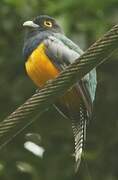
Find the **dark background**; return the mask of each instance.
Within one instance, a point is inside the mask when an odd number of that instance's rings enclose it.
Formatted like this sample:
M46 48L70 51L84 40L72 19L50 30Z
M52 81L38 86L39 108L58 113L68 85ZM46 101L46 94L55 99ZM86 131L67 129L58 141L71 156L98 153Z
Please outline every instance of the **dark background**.
M94 109L93 118L89 123L87 131L87 140L84 154L79 171L77 176L74 175L74 159L72 155L73 154L74 146L71 127L71 123L59 115L52 107L44 114L35 122L16 137L7 145L0 150L0 180L70 180L74 179L85 180L118 180L118 97L118 62L117 60L118 54L116 51L107 62L103 64L97 69L98 75L98 84ZM115 24L117 24L118 14L118 0L105 0L101 1L95 0L27 0L1 0L0 3L0 117L1 121L34 93L36 88L26 75L22 53L23 37L24 31L22 25L24 21L29 20L40 14L47 14L56 18L63 27L66 34L83 49L85 50ZM33 141L37 144L45 149L43 157L39 157L33 154L24 148L24 143L27 141ZM31 136L26 135L28 133L36 133ZM38 134L40 134L40 141L39 139Z

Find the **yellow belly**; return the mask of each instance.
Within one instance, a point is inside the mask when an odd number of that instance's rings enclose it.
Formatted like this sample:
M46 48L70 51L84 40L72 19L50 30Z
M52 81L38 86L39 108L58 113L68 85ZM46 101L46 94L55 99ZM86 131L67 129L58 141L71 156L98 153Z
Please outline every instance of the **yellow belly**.
M52 64L50 60L45 53L45 47L43 43L37 47L30 56L26 62L25 65L27 73L29 76L38 87L43 87L46 82L47 81L56 77L59 73L58 69Z

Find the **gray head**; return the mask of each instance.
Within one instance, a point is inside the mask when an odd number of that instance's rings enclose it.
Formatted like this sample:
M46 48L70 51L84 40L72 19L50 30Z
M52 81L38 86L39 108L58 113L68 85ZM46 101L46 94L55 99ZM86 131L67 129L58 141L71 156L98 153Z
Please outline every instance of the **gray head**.
M63 33L62 29L61 28L54 18L51 17L46 15L39 15L41 16L37 16L34 20L30 21L28 21L24 22L23 26L28 28L26 29L30 31L35 31L39 32L44 31L50 31L56 33Z

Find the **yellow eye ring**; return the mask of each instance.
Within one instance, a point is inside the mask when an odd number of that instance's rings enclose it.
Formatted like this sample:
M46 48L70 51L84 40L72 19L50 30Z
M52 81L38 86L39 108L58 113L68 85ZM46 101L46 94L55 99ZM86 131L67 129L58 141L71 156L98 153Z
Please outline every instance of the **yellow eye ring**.
M50 21L44 21L44 25L47 27L51 27L50 28L52 27L52 22Z

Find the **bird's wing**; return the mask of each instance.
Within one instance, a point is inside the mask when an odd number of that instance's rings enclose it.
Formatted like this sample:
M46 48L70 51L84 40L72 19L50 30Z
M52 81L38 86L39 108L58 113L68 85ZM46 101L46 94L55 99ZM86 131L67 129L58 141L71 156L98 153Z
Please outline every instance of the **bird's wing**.
M66 39L65 41L61 39L61 40L58 38L54 36L50 36L44 40L44 42L46 46L46 53L54 65L61 71L67 67L65 66L67 66L72 63L78 58L80 57L80 56L83 52L82 50L70 40L63 35L62 37ZM76 84L77 88L80 92L84 102L86 106L89 113L90 115L92 112L92 107L93 101L95 97L96 85L97 84L96 79L96 71L94 68L91 72L84 76L84 78ZM74 49L75 46L75 51ZM73 50L72 48L73 46ZM76 48L78 47L78 49Z
M92 104L95 98L96 87L97 87L96 69L95 68L92 70L86 75L84 77L82 80L83 81L83 85L82 85L84 89L87 89L85 90L89 92L86 93L90 93L89 94L92 102ZM78 46L64 35L65 34L55 33L55 37L58 39L59 39L67 46L72 50L76 52L80 55L82 55L84 53L80 48L79 46Z
M76 52L72 49L71 49L60 40L53 36L50 36L44 40L44 44L45 44L47 48L46 49L46 53L50 59L50 60L54 61L51 63L54 63L57 68L61 70L66 69L64 68L70 64L70 63L74 62L74 60L80 57L80 54Z
M83 53L83 52L80 48L79 46L78 46L72 41L63 34L58 33L54 33L54 36L58 39L60 40L68 47L79 54L80 55L84 54Z
M87 118L91 115L92 107L92 102L93 102L92 98L95 92L96 87L95 86L91 88L93 81L92 82L90 78L94 78L90 76L95 76L94 75L94 73L91 73L91 75L87 75L73 87L71 91L73 93L69 93L67 103L66 100L62 98L66 103L66 108L64 103L57 102L55 106L65 114L66 112L67 116L67 117L71 118L72 122L72 127L74 135L75 143L75 153L76 165L76 169L78 168L80 163L82 152L83 144L85 137L86 126L86 122ZM47 38L49 39L44 40L44 44L46 45L46 53L47 55L55 66L61 71L61 70L65 69L65 67L72 63L78 58L79 58L83 51L79 49L77 52L77 46L75 45L76 52L73 47L72 49L74 43L72 43L69 39L68 43L66 39L66 43L58 38L53 36L51 36Z

